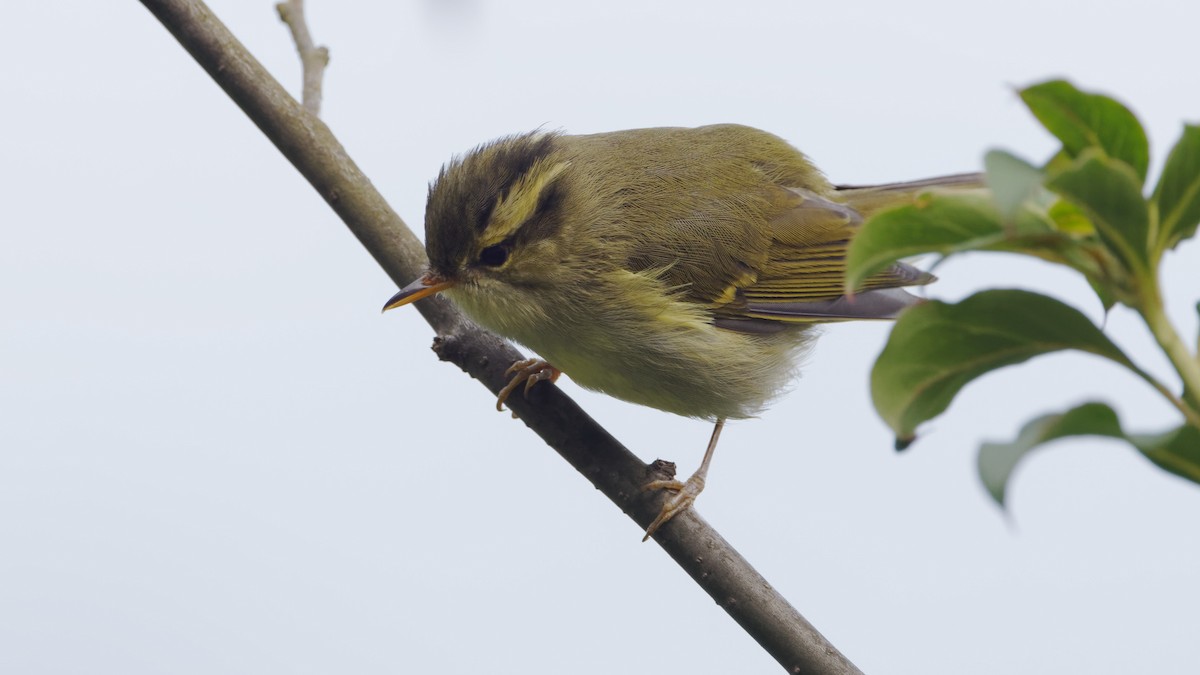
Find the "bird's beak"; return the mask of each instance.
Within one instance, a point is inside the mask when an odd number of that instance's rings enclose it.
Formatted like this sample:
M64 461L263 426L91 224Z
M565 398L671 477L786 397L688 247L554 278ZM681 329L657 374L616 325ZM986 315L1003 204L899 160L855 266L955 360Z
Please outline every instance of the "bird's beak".
M429 296L451 287L457 283L453 280L446 279L431 271L426 273L415 281L407 285L388 300L382 311L387 311L413 302Z

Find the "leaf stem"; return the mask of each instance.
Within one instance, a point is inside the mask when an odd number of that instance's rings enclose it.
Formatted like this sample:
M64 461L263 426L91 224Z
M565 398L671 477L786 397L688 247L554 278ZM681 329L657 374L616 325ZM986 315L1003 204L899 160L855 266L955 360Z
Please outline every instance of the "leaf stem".
M1200 429L1200 413L1195 408L1182 398L1177 395L1164 383L1140 368L1134 367L1133 371L1166 399L1183 414L1188 424Z
M1182 397L1177 399L1173 393L1169 396L1186 416L1190 424L1200 429L1200 361L1188 348L1165 313L1161 292L1156 280L1145 285L1137 309L1158 343L1170 360L1181 378L1184 386ZM1162 387L1161 382L1156 388Z
M1196 346L1197 354L1197 358L1200 359L1200 329L1197 332L1197 341ZM1200 303L1197 303L1196 308L1197 314L1200 315Z

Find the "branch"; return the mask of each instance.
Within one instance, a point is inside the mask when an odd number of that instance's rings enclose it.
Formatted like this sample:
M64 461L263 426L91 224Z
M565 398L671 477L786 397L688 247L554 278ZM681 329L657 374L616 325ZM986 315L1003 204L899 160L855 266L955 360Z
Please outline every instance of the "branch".
M422 272L426 262L421 243L381 197L321 121L304 110L262 67L200 0L141 0L322 196L393 280L402 286ZM847 674L859 672L714 530L690 508L665 525L653 538L727 613L791 673ZM642 492L652 469L621 445L555 386L539 385L527 397L512 397L510 406L521 419L640 526L645 528L659 511L664 495ZM417 308L439 334L434 347L441 359L453 362L496 393L507 381L504 370L521 356L509 343L474 326L444 300L432 298L417 302Z
M322 81L325 68L328 64L330 57L328 49L324 46L315 46L306 22L303 0L289 0L276 4L276 9L282 22L288 25L301 60L303 77L302 100L305 109L315 116L319 116L322 94Z

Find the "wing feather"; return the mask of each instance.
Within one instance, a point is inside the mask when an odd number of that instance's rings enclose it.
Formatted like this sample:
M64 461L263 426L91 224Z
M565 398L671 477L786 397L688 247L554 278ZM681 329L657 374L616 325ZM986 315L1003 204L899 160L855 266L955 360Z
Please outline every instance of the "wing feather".
M770 199L779 210L767 222L772 236L765 260L747 283L734 283L723 297L732 299L716 305L717 325L742 332L759 333L770 332L769 323L810 323L862 319L891 319L902 309L922 301L901 287L929 284L935 276L901 262L869 278L853 296L844 295L845 255L849 243L867 213L903 203L933 189L976 189L982 184L978 174L964 174L912 182L840 189L827 197L802 188L779 188ZM834 196L846 198L847 202L835 201Z
M899 288L930 283L935 277L905 264L897 264L867 279L851 298L844 295L846 249L865 218L880 209L900 205L929 190L974 188L980 185L979 175L950 176L908 183L838 188L827 182L805 157L778 138L742 127L718 126L692 130L655 131L653 167L642 160L650 140L638 136L640 144L628 155L636 180L616 171L621 180L604 182L614 173L609 166L591 166L585 152L571 157L576 173L593 182L581 193L602 195L601 203L612 206L611 216L588 223L597 235L626 250L625 269L654 278L679 300L694 303L710 313L716 326L748 333L767 333L786 329L788 324L893 317L899 310L920 300ZM578 145L625 142L610 136L574 137ZM631 229L630 224L655 219L662 227Z

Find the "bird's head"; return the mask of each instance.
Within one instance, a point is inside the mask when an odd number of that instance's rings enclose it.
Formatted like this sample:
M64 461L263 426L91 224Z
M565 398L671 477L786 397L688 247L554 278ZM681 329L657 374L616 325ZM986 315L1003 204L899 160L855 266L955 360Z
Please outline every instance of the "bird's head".
M425 274L392 297L384 307L385 311L448 289L453 299L479 300L470 296L504 294L506 289L552 284L557 263L566 249L562 238L563 210L566 205L564 179L570 165L558 152L556 133L537 132L500 139L477 148L445 165L429 189L425 225L429 267Z

